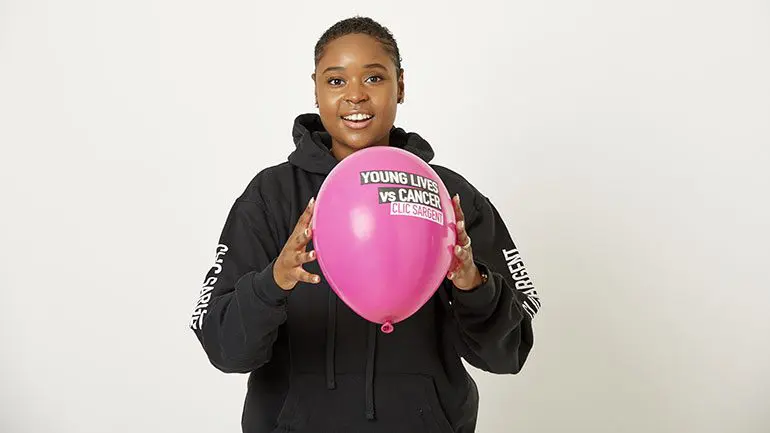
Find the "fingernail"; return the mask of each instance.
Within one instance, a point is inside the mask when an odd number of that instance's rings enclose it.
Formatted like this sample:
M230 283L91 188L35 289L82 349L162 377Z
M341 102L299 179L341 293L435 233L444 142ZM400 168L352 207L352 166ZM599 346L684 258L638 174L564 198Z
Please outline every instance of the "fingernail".
M319 283L320 282L320 278L319 276L315 276L314 278L313 276L313 280L315 283Z
M453 272L449 273L448 278L448 279L452 280L454 277L455 275Z
M455 246L455 252L459 254L462 250L463 249L459 246Z
M304 236L307 237L308 237L309 233L309 228L305 228L304 232Z
M312 206L315 200L315 197L313 197L309 200L308 205L308 207Z
M462 220L457 223L457 226L459 230L464 230L465 226L464 220Z
M309 253L311 259L315 259L316 255L315 251L314 250Z

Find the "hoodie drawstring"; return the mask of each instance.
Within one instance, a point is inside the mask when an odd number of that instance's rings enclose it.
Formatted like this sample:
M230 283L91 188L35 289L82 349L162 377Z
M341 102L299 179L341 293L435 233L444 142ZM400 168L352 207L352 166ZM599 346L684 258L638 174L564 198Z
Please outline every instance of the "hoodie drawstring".
M366 417L370 420L375 420L375 415L374 392L373 387L376 349L377 331L377 324L370 322L367 342L368 350L368 356L366 366Z
M336 388L335 369L335 344L336 332L337 298L336 294L333 290L329 290L328 301L328 313L326 355L326 372L327 388L331 390Z
M335 367L335 351L336 329L337 301L337 297L333 290L329 290L328 303L327 339L326 350L326 377L327 387L330 391L336 388ZM375 323L369 323L368 328L367 349L368 353L366 362L365 395L366 406L365 415L368 420L374 420L376 415L375 411L374 394L374 375L378 325Z

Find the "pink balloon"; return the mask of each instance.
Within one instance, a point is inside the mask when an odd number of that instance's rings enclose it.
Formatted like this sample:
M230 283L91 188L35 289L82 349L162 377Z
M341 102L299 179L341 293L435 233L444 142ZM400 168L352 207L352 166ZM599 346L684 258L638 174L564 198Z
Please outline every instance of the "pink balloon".
M378 146L361 150L342 160L328 175L318 193L313 217L314 243L318 262L325 278L340 299L364 319L381 324L383 332L392 332L393 324L408 318L423 306L436 291L448 272L453 260L453 248L456 243L456 220L451 198L444 184L432 168L414 154L395 147Z

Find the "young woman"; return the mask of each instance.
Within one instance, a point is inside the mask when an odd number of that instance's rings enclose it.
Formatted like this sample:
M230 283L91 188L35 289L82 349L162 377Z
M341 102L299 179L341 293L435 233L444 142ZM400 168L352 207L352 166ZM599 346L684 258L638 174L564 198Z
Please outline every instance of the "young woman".
M371 19L358 17L341 21L326 31L316 45L313 77L319 114L298 115L292 131L296 148L285 163L261 170L234 203L223 229L213 268L208 273L190 324L212 364L225 373L250 373L242 420L244 433L295 432L393 433L398 432L469 433L475 430L478 407L477 388L460 359L488 372L513 375L521 369L533 344L532 320L541 304L506 226L492 203L459 174L438 165L432 166L453 196L457 219L456 263L433 299L390 334L380 334L378 325L365 321L340 301L323 279L312 246L311 218L314 198L329 171L343 158L369 146L393 146L408 150L429 163L435 152L421 136L393 127L398 105L404 101L404 75L396 42L389 31Z

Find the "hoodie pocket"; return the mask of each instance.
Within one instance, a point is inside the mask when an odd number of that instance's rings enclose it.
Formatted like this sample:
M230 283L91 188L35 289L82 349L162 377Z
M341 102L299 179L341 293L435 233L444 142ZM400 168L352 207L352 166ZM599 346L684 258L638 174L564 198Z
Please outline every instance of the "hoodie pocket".
M366 414L365 379L363 375L341 374L336 375L336 388L332 390L327 389L324 375L304 374L291 378L289 392L279 415L274 433L358 433L364 431L368 433L391 433L395 432L412 433L449 433L453 431L440 405L432 378L424 375L398 374L383 374L375 376L374 389L375 420L368 420Z
M422 415L425 431L440 433L453 433L454 431L440 403L433 378L429 376L419 375L411 375L416 382L420 382L423 393L423 399L418 411Z

